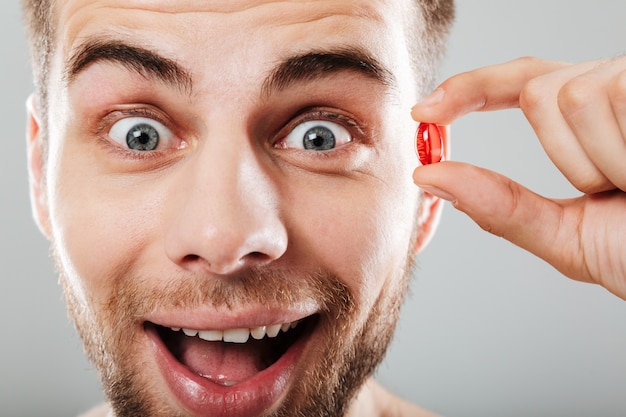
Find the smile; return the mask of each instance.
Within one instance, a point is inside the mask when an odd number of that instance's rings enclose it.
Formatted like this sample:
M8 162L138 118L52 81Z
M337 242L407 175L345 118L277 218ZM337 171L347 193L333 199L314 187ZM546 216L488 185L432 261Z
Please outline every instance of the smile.
M271 338L277 337L281 331L286 332L297 327L300 321L295 321L289 323L260 326L252 328L233 329L225 330L198 330L174 328L170 328L173 332L182 331L187 337L198 337L203 340L213 342L217 342L221 341L231 343L246 343L251 337L256 340L261 340L266 337Z
M261 414L274 406L288 389L294 372L308 341L314 332L319 316L313 315L295 321L250 327L237 327L229 329L201 329L170 327L147 323L145 327L157 350L157 357L161 370L170 389L184 408L200 416L252 416Z

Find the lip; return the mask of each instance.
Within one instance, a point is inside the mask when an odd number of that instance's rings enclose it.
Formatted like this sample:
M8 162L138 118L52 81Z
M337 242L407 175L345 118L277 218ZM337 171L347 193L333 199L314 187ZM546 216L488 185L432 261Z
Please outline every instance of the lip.
M245 309L221 310L205 306L193 311L184 311L155 313L145 318L146 321L170 328L185 328L203 330L224 330L240 328L252 328L265 325L293 322L316 314L320 308L318 304L312 301L307 301L286 309L280 308L270 308L266 306L246 307Z
M288 390L297 364L303 353L307 344L311 337L311 332L308 332L296 341L276 362L253 377L234 386L225 386L219 385L195 373L178 361L164 344L154 325L147 325L146 332L152 344L159 368L164 379L171 392L184 409L199 417L245 417L258 416L271 409L282 399Z

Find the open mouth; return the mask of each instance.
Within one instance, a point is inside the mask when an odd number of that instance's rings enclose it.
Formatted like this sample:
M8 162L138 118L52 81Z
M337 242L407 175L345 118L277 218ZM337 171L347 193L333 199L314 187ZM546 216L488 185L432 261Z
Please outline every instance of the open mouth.
M250 379L274 364L299 340L311 334L318 320L318 316L314 315L297 321L249 328L218 330L169 328L152 324L163 342L174 358L196 374L216 384L226 387L234 386Z

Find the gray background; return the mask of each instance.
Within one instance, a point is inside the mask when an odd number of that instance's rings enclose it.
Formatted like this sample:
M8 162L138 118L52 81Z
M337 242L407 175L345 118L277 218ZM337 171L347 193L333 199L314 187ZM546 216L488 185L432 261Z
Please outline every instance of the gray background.
M403 396L448 417L477 416L626 416L626 303L595 286L567 281L546 264L505 241L488 235L463 216L447 206L439 233L421 257L420 277L415 281L390 354L380 370L378 379ZM39 234L30 218L24 145L24 102L30 90L30 73L17 2L12 0L0 5L0 40L4 57L0 68L2 125L0 236L0 295L2 340L0 344L0 416L73 416L102 400L95 374L83 357L79 341L66 317L61 294L47 251L47 243ZM459 72L528 55L574 62L621 55L626 47L626 1L542 1L459 0L458 17L441 79ZM455 124L453 158L498 170L542 194L560 198L577 195L548 161L519 111L511 110L492 114L474 114Z

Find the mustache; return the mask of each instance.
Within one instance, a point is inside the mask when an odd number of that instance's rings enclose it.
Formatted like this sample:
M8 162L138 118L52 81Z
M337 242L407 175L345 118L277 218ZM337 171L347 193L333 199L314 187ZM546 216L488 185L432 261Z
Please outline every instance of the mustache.
M355 307L354 298L347 286L335 275L327 271L304 272L295 270L264 267L252 267L236 275L226 277L206 276L194 273L180 273L157 286L150 277L128 274L118 275L112 278L114 282L113 289L106 311L119 313L126 312L138 318L159 309L193 309L202 306L210 306L234 310L241 305L294 306L308 300L315 300L321 307L321 312L333 313L339 316L352 312Z

